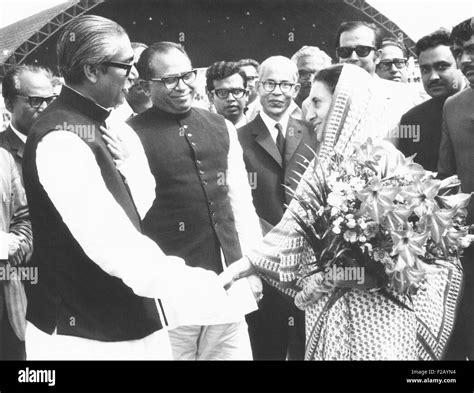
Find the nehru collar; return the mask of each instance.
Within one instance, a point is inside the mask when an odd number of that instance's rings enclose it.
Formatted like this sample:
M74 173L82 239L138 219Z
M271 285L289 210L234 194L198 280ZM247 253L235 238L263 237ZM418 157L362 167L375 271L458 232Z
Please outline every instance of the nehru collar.
M60 97L64 102L78 110L94 120L100 122L104 122L110 114L110 111L99 105L90 99L86 97L80 93L76 90L66 85L64 85L61 90Z
M186 118L189 117L192 111L192 108L187 111L188 112L180 113L172 113L164 111L155 106L152 107L152 108L154 112L160 116L160 117L177 120L181 120Z

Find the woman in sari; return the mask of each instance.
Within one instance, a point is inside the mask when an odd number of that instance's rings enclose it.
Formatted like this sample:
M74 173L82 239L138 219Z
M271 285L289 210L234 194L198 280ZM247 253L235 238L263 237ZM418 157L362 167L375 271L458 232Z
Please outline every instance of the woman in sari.
M259 247L231 266L221 276L225 286L229 286L236 280L255 272L260 273L264 279L294 299L296 305L305 310L306 337L305 360L425 360L442 358L452 329L462 278L461 271L453 264L442 265L433 273L426 276L427 285L411 296L395 295L395 301L374 290L375 285L369 276L362 285L352 283L344 295L336 299L328 292L323 291L316 285L317 275L308 275L308 261L314 258L314 253L299 229L294 213L301 213L302 207L293 199L282 220L263 240ZM372 78L367 72L356 66L347 64L333 67L318 73L312 91L313 102L309 112L313 111L313 117L322 124L324 138L318 153L319 162L323 164L334 153L345 155L353 144L381 134L376 130L379 123L376 114L378 104ZM309 193L307 181L300 181L296 194L304 197ZM311 181L309 172L313 171L314 160L302 178ZM329 106L325 104L328 97L332 98ZM336 286L346 284L334 282ZM404 308L401 303L409 305Z

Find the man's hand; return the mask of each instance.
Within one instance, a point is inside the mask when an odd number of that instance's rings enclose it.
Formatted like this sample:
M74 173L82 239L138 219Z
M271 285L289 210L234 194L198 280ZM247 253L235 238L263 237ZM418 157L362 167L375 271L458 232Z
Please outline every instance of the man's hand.
M128 148L122 139L117 135L101 125L100 129L102 132L103 139L104 139L117 167L120 167L130 156L130 152Z
M241 259L233 263L225 270L218 276L221 281L222 285L226 290L230 288L235 281L241 278L249 276L255 272L255 268L251 263L246 257L242 257Z
M258 303L262 300L263 296L263 286L262 281L258 275L254 274L248 276L247 279L254 296L257 303Z

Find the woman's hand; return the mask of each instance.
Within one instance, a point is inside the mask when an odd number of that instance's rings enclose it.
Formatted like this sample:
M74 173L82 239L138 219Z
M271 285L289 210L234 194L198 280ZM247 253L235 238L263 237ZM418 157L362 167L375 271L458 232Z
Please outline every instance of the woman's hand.
M222 285L226 290L230 288L234 282L241 278L246 277L256 272L255 268L251 263L248 258L242 257L241 259L233 263L218 276L221 281Z
M106 143L107 147L111 154L118 169L130 156L130 152L124 141L117 135L101 125L100 129L102 133L103 138Z

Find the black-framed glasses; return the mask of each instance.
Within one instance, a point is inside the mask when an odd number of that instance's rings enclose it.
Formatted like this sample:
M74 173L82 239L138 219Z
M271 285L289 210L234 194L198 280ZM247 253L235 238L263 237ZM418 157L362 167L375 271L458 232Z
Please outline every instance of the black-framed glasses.
M239 88L236 88L232 89L217 89L213 90L213 91L218 98L223 99L227 99L230 93L231 94L232 94L234 98L241 98L245 96L247 91L245 89Z
M302 70L298 70L299 77L302 79L307 80L312 79L315 75L318 72L314 71Z
M29 102L29 105L33 108L40 108L43 104L44 101L48 105L57 98L57 95L50 96L46 97L34 96L28 96L16 94L17 97L27 98Z
M135 63L133 61L130 63L126 63L111 61L105 61L100 64L102 64L106 66L109 66L119 68L127 70L126 71L125 77L128 77L131 71L131 70Z
M197 74L197 70L193 68L193 70L182 73L178 75L165 77L161 78L150 78L149 81L158 82L162 82L167 89L171 90L175 89L181 79L189 87L196 79Z
M252 82L259 79L259 77L257 76L246 76L247 83L248 82Z
M387 71L391 70L394 64L397 69L401 69L407 66L407 59L401 58L395 58L391 60L382 60L378 65L381 71Z
M474 44L472 44L462 48L464 47L456 47L452 48L452 53L455 59L459 59L465 52L468 56L474 57Z
M286 93L290 91L295 84L296 83L287 82L289 81L276 82L272 80L268 80L263 82L259 82L263 87L264 90L269 93L274 91L278 85L282 93Z
M357 56L361 57L365 57L369 55L371 51L376 49L376 48L372 46L358 45L354 47L337 47L336 50L338 57L343 58L349 58L355 50Z

